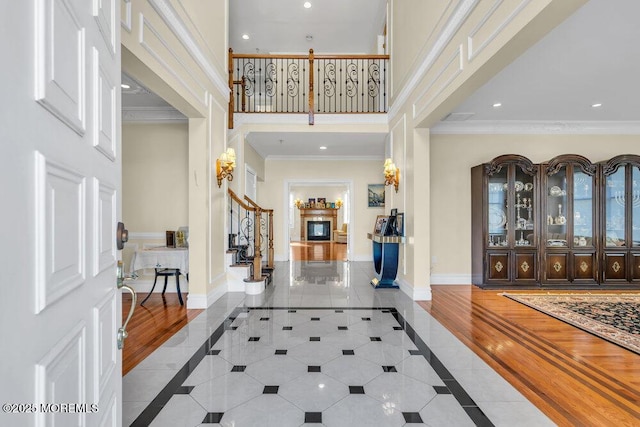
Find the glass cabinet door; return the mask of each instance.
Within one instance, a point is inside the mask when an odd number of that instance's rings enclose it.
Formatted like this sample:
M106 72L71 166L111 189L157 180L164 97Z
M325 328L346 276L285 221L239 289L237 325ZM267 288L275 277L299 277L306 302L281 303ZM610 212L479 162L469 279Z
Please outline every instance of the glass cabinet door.
M640 247L640 168L634 166L632 169L632 184L631 188L632 212L632 247Z
M546 224L546 241L545 243L547 247L568 247L567 232L568 232L567 215L567 167L563 166L554 174L550 176L547 181L546 195L547 199Z
M507 225L507 205L508 183L508 168L504 168L500 171L490 176L489 175L488 194L488 227L489 237L488 246L508 246Z
M626 196L625 191L625 177L626 167L619 167L615 172L606 177L605 208L605 247L618 247L625 246L626 242L625 227L626 220L625 201Z
M579 170L574 170L573 179L573 247L593 247L595 243L593 237L594 230L593 205L594 190L592 177Z
M534 188L533 177L525 173L518 166L516 168L514 187L514 198L513 202L514 210L513 228L516 232L514 237L516 246L530 246L535 245L534 220L535 217L534 212Z

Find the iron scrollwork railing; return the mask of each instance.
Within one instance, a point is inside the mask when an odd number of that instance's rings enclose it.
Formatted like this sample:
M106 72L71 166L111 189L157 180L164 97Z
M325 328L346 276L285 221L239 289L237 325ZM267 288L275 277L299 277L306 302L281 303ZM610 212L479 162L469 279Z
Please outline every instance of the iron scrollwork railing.
M312 48L307 55L263 55L235 54L229 48L229 85L231 93L229 108L229 128L233 128L233 113L304 113L309 115L309 124L313 124L315 113L387 113L387 85L388 55L314 55Z
M273 229L273 210L265 210L246 197L246 202L238 197L232 190L228 190L229 196L229 222L228 249L234 252L234 263L239 264L246 264L251 266L251 275L253 280L262 280L263 272L265 268L273 269L273 239L272 235Z

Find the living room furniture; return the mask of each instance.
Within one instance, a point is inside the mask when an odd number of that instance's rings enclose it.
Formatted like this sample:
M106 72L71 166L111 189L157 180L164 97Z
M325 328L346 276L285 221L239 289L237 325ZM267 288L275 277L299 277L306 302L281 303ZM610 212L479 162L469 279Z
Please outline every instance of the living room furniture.
M177 248L155 247L135 251L131 261L131 268L132 273L138 270L148 268L154 268L155 274L153 286L148 294L141 303L142 306L154 291L158 277L164 277L164 287L162 293L164 294L166 290L168 282L168 277L174 276L176 279L176 287L180 304L183 305L183 301L180 288L179 279L180 274L184 274L188 281L189 263L189 252L188 248Z
M345 243L346 245L348 238L348 225L347 223L343 223L341 228L338 230L334 230L333 233L333 240L337 243Z

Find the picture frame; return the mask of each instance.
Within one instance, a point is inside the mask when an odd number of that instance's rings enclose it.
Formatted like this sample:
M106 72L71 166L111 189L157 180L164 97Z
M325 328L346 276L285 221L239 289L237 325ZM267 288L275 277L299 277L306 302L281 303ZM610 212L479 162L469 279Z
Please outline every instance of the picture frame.
M385 215L378 215L376 219L376 220L373 232L374 235L383 236L385 234L388 221L388 217Z
M384 184L368 184L368 207L385 207L385 188Z
M315 198L309 198L308 200L309 204L313 207L315 206L316 200Z
M325 205L323 204L326 204L326 198L317 198L317 203Z
M398 213L396 216L395 229L396 227L396 235L401 237L404 236L404 213Z
M175 231L166 231L166 247L169 248L176 248L176 242L175 235Z

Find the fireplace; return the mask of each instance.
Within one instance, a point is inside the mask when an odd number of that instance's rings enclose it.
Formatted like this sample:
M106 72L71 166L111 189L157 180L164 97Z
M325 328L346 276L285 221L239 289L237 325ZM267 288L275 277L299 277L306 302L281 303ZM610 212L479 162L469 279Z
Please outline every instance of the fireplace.
M307 240L312 241L310 240L323 241L327 241L331 240L331 221L307 221Z

